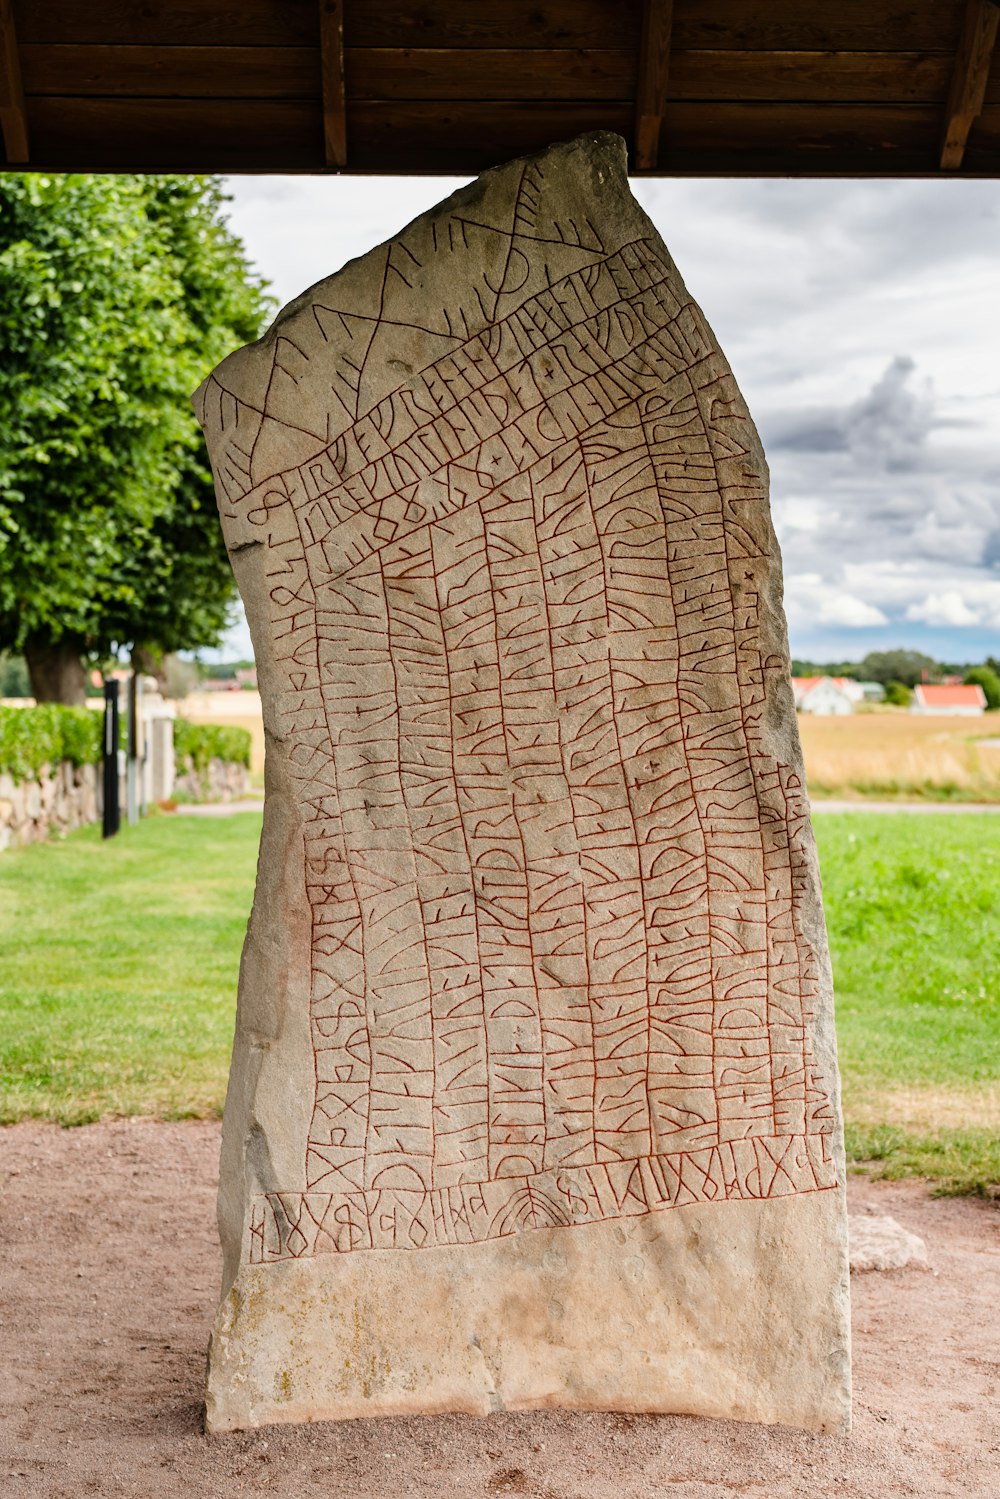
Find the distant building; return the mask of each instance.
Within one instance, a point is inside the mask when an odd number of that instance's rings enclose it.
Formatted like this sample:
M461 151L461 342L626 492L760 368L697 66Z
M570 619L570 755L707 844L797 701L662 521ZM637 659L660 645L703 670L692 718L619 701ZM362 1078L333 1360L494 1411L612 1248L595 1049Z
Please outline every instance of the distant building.
M864 692L861 684L854 679L842 677L831 677L829 679L839 691L843 693L852 704L859 703L864 700Z
M799 712L825 716L839 716L852 714L854 701L860 701L863 695L859 690L855 696L851 689L858 689L860 685L848 679L824 677L791 678L796 707Z
M885 700L885 688L880 682L872 681L856 681L855 686L861 690L862 700L866 702L881 702Z
M986 698L982 687L977 684L921 684L915 686L911 708L911 712L927 714L977 716L982 715L986 707Z

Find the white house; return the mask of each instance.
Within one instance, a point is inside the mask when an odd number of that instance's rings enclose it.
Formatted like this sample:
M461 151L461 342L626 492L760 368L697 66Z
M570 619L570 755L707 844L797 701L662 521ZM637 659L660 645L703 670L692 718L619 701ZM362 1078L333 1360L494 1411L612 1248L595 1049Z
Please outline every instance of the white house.
M986 709L986 698L982 687L977 684L953 685L931 684L919 684L915 687L911 707L912 712L926 714L972 716L981 716Z
M824 716L838 716L852 714L854 697L846 688L846 678L817 677L791 678L797 711ZM856 697L858 701L864 695L859 692ZM851 687L858 685L850 682Z

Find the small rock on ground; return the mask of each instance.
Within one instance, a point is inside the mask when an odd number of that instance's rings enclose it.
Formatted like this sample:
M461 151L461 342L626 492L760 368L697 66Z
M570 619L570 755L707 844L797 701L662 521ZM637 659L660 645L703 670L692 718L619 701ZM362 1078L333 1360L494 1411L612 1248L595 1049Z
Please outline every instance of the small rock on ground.
M926 1245L922 1239L905 1228L894 1217L886 1216L850 1214L849 1219L849 1255L851 1272L896 1270L908 1267L930 1269Z

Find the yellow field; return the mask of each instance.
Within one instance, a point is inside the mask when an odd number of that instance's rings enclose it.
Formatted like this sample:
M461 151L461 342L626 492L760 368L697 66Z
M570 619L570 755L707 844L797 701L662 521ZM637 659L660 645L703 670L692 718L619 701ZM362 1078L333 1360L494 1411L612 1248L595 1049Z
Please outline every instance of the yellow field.
M950 801L1000 801L1000 713L974 717L917 715L898 709L867 710L841 718L800 715L799 722L809 788L813 797L923 798Z
M976 718L916 715L900 709L866 709L844 718L800 715L799 722L809 787L814 798L920 798L936 800L1000 802L1000 713ZM257 692L195 692L176 705L181 715L196 723L220 723L248 728L252 736L252 773L258 782L264 767L264 740L260 701Z
M175 704L178 714L194 724L217 724L248 729L251 734L251 774L254 782L262 784L265 746L261 702L258 691L193 692Z

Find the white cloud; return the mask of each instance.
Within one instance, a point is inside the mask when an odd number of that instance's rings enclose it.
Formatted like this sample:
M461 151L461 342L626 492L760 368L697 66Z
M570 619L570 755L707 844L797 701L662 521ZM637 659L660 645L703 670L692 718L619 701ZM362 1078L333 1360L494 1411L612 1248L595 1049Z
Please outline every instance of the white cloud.
M957 590L930 592L907 608L905 618L933 625L964 627L980 625L1000 629L1000 582L972 582L963 593Z
M777 494L772 496L772 514L776 528L780 531L792 531L815 532L836 524L836 512L816 496L797 494Z
M827 596L822 602L819 613L821 623L858 628L888 624L888 617L882 610L847 593L834 593Z
M917 620L933 625L956 626L962 627L979 623L979 616L967 604L957 590L949 590L938 593L928 594L921 602L910 605L906 611L906 619Z
M857 629L888 624L888 618L882 610L854 594L826 585L819 574L792 574L786 578L785 604L790 626L814 626L819 624Z

